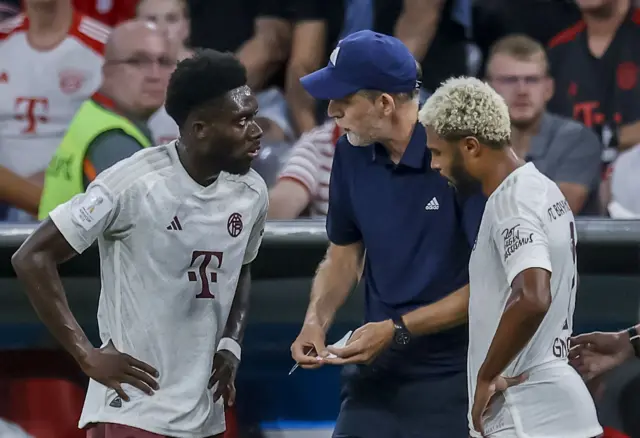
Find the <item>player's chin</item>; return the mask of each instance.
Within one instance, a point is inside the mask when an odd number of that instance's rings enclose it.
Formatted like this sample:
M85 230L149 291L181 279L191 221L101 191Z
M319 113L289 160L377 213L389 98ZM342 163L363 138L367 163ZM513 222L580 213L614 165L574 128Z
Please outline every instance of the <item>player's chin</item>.
M250 170L253 159L248 157L242 160L238 160L232 163L230 163L226 170L228 173L236 175L243 175L247 174Z

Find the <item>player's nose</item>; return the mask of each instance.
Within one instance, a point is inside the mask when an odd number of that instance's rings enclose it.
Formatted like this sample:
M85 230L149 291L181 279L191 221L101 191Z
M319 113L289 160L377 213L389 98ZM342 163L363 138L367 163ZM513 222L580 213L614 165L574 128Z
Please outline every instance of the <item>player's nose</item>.
M247 133L250 139L254 141L259 139L263 136L263 132L264 132L261 126L254 120L251 125L250 129L247 130Z

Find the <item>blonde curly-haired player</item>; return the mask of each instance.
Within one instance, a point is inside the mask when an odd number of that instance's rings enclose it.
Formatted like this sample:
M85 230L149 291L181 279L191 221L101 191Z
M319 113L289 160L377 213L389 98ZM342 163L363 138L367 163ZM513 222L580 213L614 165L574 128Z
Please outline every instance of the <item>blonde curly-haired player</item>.
M419 113L419 120L427 128L428 146L432 154L431 166L447 178L460 190L479 183L489 197L470 261L470 278L468 384L470 402L469 421L472 436L535 438L586 438L602 434L592 399L581 378L567 362L567 339L571 335L576 289L576 234L574 217L566 200L556 185L537 170L533 164L521 162L510 147L510 123L508 109L501 97L486 84L476 79L465 77L448 80L431 96Z

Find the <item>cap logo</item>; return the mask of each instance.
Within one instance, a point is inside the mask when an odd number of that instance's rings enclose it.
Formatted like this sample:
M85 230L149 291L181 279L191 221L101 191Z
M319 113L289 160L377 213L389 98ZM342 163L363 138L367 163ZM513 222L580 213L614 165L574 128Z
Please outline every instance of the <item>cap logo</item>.
M340 50L340 47L336 47L332 52L330 56L330 61L333 66L335 66L337 62L337 58Z

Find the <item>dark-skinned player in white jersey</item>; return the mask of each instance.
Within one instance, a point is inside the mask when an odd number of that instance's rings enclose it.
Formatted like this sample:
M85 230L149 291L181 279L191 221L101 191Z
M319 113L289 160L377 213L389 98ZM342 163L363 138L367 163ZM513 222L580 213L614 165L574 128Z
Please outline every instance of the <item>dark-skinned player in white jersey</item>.
M427 101L419 113L419 120L427 129L427 144L432 154L431 167L441 172L460 192L479 184L488 199L469 264L470 291L469 312L469 348L468 357L469 425L472 437L515 438L526 436L530 438L591 438L602 433L591 397L581 378L568 363L568 341L572 330L576 288L575 220L567 202L557 185L540 173L533 164L521 161L510 147L511 126L507 104L489 85L473 77L447 80Z
M170 80L165 107L180 128L180 140L140 151L101 173L82 194L55 208L13 256L13 265L39 318L91 379L79 426L87 429L89 438L221 438L225 430L223 398L232 401L249 301L250 266L260 247L268 204L266 184L250 166L259 149L262 131L255 121L258 103L246 82L246 70L234 56L206 49L179 63ZM97 315L102 346L93 346L69 309L57 266L83 252L97 239L99 247L102 285Z

